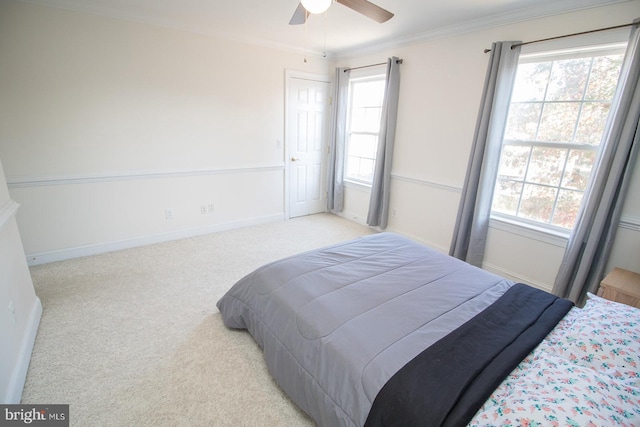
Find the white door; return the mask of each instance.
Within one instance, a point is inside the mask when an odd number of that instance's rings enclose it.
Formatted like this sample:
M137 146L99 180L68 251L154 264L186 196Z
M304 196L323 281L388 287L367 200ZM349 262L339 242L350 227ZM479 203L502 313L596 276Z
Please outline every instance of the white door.
M325 186L325 160L327 156L327 121L329 106L329 92L330 84L325 81L310 80L296 77L288 77L287 119L287 137L288 155L286 160L289 164L288 192L289 196L289 217L294 217L324 212L326 207Z

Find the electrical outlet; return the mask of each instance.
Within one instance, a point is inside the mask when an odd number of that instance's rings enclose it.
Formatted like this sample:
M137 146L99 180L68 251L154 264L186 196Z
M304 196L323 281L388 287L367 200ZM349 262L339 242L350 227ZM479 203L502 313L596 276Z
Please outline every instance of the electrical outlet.
M209 215L214 213L214 205L213 203L209 203L207 204L202 204L200 207L200 213L204 215Z
M174 218L174 214L172 209L165 209L165 219L168 220L173 220Z

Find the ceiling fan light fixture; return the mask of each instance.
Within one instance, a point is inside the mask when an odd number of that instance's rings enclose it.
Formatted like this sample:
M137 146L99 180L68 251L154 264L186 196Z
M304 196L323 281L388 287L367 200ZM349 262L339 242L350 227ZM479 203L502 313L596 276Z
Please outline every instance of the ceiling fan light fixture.
M309 13L314 14L319 14L323 13L328 9L331 4L332 0L300 0L303 6Z

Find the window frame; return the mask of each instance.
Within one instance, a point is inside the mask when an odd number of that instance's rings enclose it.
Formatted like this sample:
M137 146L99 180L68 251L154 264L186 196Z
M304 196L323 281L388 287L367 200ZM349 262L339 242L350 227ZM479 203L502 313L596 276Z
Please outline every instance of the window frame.
M518 65L564 59L584 57L592 57L595 52L598 56L614 53L624 53L628 37L627 31L617 31L600 38L593 35L583 37L578 40L559 40L532 45L523 46ZM572 229L552 224L520 217L501 212L494 211L492 206L490 214L490 219L492 227L545 241L558 246L563 246L570 235ZM579 149L596 152L596 159L601 145L581 144L566 142L523 141L504 139L501 145L501 153L505 145L519 145L529 147L545 147ZM561 180L557 186L549 186L558 189L563 189ZM557 209L557 193L553 209ZM526 182L525 176L522 181L524 186ZM563 174L566 167L566 162L563 166ZM496 183L499 175L496 171ZM581 98L581 104L585 101ZM587 187L583 194L586 194Z
M376 138L376 149L374 153L377 153L377 144L379 140L380 129L376 132L371 132L361 131L355 132L351 131L353 102L352 91L352 84L357 83L375 81L380 81L384 82L386 78L386 71L383 65L379 65L350 71L348 86L348 91L347 108L345 122L345 142L344 181L345 183L370 189L372 186L372 181L365 180L356 178L348 174L349 156L349 146L352 134L367 135L374 135ZM375 168L376 157L373 158L373 168ZM384 98L384 90L381 98ZM380 107L382 109L382 101Z

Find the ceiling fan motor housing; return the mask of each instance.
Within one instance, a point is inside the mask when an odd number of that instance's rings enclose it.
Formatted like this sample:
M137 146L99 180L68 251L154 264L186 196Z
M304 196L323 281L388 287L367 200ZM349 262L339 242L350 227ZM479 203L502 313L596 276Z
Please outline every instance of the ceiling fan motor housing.
M315 14L319 14L323 13L328 9L332 2L332 0L300 0L305 9L310 13Z

